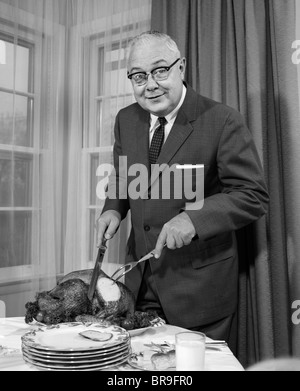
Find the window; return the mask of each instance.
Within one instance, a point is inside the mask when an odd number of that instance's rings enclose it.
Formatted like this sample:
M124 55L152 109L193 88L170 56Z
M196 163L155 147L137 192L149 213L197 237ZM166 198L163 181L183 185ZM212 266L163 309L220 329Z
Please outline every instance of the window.
M7 268L30 265L33 202L33 162L36 156L33 133L33 122L35 105L34 82L34 44L19 37L16 44L13 36L6 32L0 32L0 39L2 51L2 60L0 66L0 195L0 255L1 281L6 275Z
M1 127L0 140L0 144L20 146L23 147L32 147L32 124L34 100L33 89L33 52L34 46L28 42L19 39L16 47L11 36L0 34L0 39L5 51L5 63L1 63L0 82L0 121Z
M88 65L83 69L90 69L88 84L89 98L89 106L85 113L83 124L83 153L89 180L86 186L89 189L86 201L88 213L86 217L87 221L89 243L87 251L89 260L94 264L94 253L96 245L95 240L95 219L103 207L103 203L97 199L96 190L97 184L102 178L96 176L96 172L99 165L105 163L113 164L113 157L114 129L115 117L120 109L134 102L134 98L130 82L127 78L127 73L125 57L125 48L128 43L128 39L121 41L116 31L115 39L108 49L104 44L103 33L87 38L88 56L83 56L88 60Z

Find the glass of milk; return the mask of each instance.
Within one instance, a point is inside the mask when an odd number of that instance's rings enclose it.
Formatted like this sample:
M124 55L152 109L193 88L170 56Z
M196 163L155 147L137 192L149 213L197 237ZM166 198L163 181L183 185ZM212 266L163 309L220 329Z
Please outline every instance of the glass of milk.
M198 332L193 332L182 332L175 334L176 363L176 371L204 371L205 353L205 341L206 337L205 334Z

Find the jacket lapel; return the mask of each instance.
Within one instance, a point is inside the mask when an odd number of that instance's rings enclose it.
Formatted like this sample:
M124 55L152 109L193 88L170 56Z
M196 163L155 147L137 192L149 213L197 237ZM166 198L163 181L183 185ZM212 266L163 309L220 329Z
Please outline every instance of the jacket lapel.
M157 164L168 164L175 155L180 148L193 130L193 128L182 111L180 111L168 137L162 148L161 152L157 161Z
M135 127L136 137L137 147L136 145L137 154L136 159L136 163L143 164L149 170L149 134L150 118L150 114L143 110L142 110Z

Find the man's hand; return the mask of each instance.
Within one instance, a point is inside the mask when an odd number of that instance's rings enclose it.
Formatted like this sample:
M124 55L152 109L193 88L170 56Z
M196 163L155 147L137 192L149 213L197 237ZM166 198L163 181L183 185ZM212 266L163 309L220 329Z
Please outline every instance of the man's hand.
M184 212L176 216L164 225L157 240L156 247L154 251L155 255L155 258L159 258L161 254L163 248L165 243L169 249L181 248L182 246L190 244L193 238L196 234L195 228L189 216Z
M114 210L108 210L101 215L98 221L98 248L101 244L104 236L108 240L110 239L114 236L119 226L121 221L121 217L120 213Z

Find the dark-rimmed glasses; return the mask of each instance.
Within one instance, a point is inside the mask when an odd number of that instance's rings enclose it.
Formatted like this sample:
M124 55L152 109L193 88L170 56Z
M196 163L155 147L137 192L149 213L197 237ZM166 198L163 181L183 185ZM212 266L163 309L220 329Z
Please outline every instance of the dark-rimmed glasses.
M141 86L147 83L148 78L150 74L155 81L160 81L164 80L168 78L170 69L181 59L179 57L176 61L169 66L161 66L156 68L149 72L136 72L128 75L127 77L131 80L133 80L135 84Z

